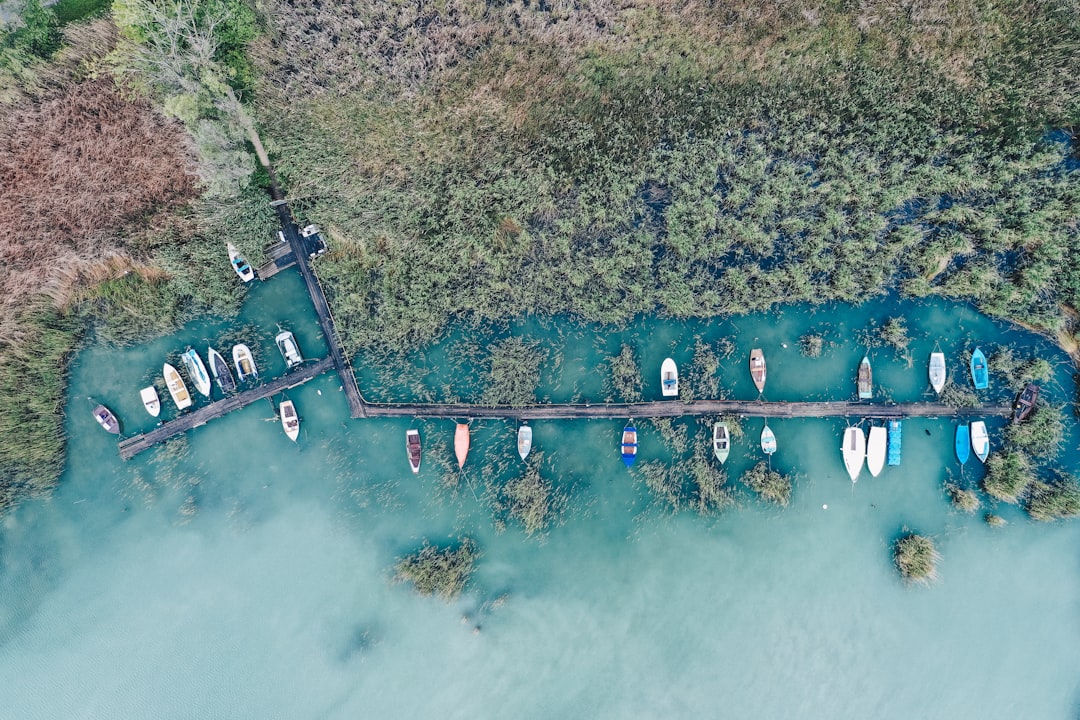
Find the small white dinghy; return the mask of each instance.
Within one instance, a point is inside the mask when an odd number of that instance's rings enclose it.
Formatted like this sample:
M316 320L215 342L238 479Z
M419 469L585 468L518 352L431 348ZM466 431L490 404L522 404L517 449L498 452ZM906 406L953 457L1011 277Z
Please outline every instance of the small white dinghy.
M175 367L167 363L163 365L163 375L168 389L172 398L178 409L182 410L192 405L192 399L185 383Z
M203 361L195 350L189 348L181 357L187 371L189 377L198 391L206 397L210 396L212 389L211 381Z
M152 417L158 417L161 409L159 396L154 386L150 386L140 390L140 396L146 410Z
M984 421L976 421L971 423L970 428L970 437L972 448L975 454L981 462L985 463L989 454L990 444L987 429Z
M864 432L858 426L850 426L845 431L842 446L842 454L845 467L852 481L856 482L862 468L866 454L866 442Z
M249 263L243 257L232 243L227 243L227 249L231 264L234 270L243 282L247 283L254 279L254 272Z
M677 397L679 393L679 383L677 367L675 361L671 358L667 358L663 361L661 370L662 392L663 396L668 397Z
M941 393L946 381L947 374L944 353L940 352L933 352L930 357L929 368L929 379L932 387L937 395Z
M406 444L407 454L411 469L414 474L418 474L420 469L422 454L421 441L419 431L415 429L410 429L406 431Z
M238 344L233 347L232 353L234 362L240 381L242 382L249 379L258 380L258 373L251 350L244 344Z
M775 435L766 422L761 434L760 440L762 451L767 455L775 454L777 447L777 443Z
M295 442L298 436L300 422L294 404L291 400L285 400L280 404L279 409L280 419L285 432L289 439Z
M885 426L872 426L869 431L866 453L867 467L872 477L877 477L881 472L885 465L887 445L887 432Z
M293 333L289 331L282 331L276 336L275 341L278 347L290 370L304 361Z
M519 455L524 462L531 451L533 432L531 427L524 423L519 427L517 439L517 447Z

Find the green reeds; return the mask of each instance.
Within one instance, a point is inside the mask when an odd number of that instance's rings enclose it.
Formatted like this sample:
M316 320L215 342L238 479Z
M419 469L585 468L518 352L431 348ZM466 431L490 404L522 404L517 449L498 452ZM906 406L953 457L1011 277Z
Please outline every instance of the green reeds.
M742 475L742 481L764 500L784 507L789 503L793 488L793 483L790 477L773 470L764 462L760 462Z
M1012 451L991 454L986 463L987 473L983 481L983 489L993 497L1006 502L1017 503L1021 497L1036 480L1029 457L1024 452Z
M1032 485L1026 502L1025 508L1031 517L1040 521L1049 521L1080 516L1080 483L1075 476L1067 475L1060 475L1050 482L1036 482Z
M932 540L928 537L908 532L902 536L895 542L893 550L894 563L906 583L927 585L937 579L937 564L941 559Z
M471 538L463 537L455 545L439 548L425 540L421 548L417 551L399 558L395 566L395 580L399 582L409 582L419 594L427 596L436 596L448 601L459 596L472 576L479 553L475 543Z

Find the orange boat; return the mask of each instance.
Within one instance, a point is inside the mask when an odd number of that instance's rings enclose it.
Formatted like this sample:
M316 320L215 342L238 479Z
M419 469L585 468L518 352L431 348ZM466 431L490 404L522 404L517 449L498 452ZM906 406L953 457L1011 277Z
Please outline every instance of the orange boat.
M470 441L469 425L466 423L458 423L456 427L454 447L460 470L465 463L469 449Z

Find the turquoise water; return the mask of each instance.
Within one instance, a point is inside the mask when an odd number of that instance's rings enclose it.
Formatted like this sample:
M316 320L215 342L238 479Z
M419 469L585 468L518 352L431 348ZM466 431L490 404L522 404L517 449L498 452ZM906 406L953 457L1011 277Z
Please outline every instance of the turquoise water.
M771 421L779 444L773 467L798 474L792 504L783 510L759 504L734 478L760 458L749 439L737 445L728 464L740 506L709 518L663 510L617 459L618 420L535 423L534 447L546 453L545 473L571 496L560 522L541 538L527 538L514 524L500 532L480 490L480 462L516 463L513 422L477 422L465 481L455 491L444 488L435 454L450 455L451 421L418 421L426 447L421 475L410 474L403 449L407 420L352 421L332 374L289 392L304 420L298 444L287 441L267 402L193 430L183 442L121 462L113 440L94 425L87 396L114 407L129 434L153 427L137 396L167 355L232 333L258 347L266 376L285 369L272 341L278 322L294 331L308 358L325 352L298 278L290 272L253 291L242 317L232 324L194 324L175 336L120 351L94 345L81 353L73 368L69 411L70 454L63 484L51 498L27 503L0 521L0 707L12 718L555 718L791 718L1072 718L1080 708L1080 523L1035 524L1010 505L993 508L1011 522L997 531L951 508L941 489L946 478L961 479L947 420L906 421L903 464L851 486L839 457L843 420ZM958 373L960 351L975 341L1020 343L1058 361L1057 382L1046 389L1056 403L1071 401L1074 389L1065 357L1030 335L1008 331L960 305L889 302L875 306L818 308L711 323L640 322L617 332L529 321L512 329L561 348L548 363L542 395L554 400L604 397L598 359L629 341L646 369L646 397L659 397L659 363L666 355L688 365L694 338L731 338L737 349L724 363L722 386L731 397L753 397L744 357L751 346L764 347L769 364L768 399L846 399L854 394L854 372L865 348L854 340L869 324L903 312L913 338L913 367L884 348L871 350L876 379L895 401L925 397L925 357L938 341ZM483 552L471 589L453 604L422 598L391 582L393 560L427 538L439 543L464 534L476 538ZM941 554L940 580L930 589L904 587L891 565L890 544L905 526L934 536ZM464 397L471 385L447 359L464 336L458 332L427 351L429 393L455 382ZM818 361L801 358L796 341L807 330L824 329L835 343ZM642 421L642 462L668 456L657 433ZM1075 471L1077 439L1070 429L1065 463ZM381 374L359 360L363 388ZM973 483L982 472L973 459L961 478ZM706 428L688 422L695 442L706 443ZM748 419L745 429L756 440L762 420ZM1000 422L992 422L991 442L1000 441Z

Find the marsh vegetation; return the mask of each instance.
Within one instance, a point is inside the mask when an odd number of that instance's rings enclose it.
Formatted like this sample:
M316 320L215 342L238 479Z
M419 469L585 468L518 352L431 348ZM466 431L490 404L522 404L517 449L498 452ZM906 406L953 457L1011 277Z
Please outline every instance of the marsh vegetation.
M419 594L429 596L433 595L447 601L452 600L459 596L466 586L475 569L475 563L479 555L475 542L466 536L455 544L440 548L425 541L419 550L399 558L395 566L395 579L399 582L409 582Z
M784 507L789 503L793 487L793 483L791 478L774 470L765 462L760 462L743 474L742 481L764 500Z
M905 532L895 543L893 549L894 562L904 581L908 583L927 585L937 579L937 564L941 559L931 538L910 532Z

